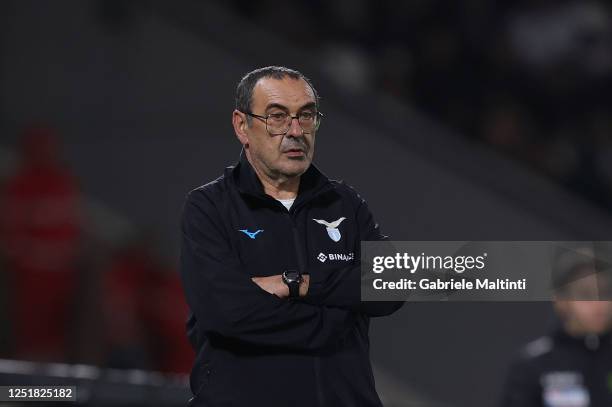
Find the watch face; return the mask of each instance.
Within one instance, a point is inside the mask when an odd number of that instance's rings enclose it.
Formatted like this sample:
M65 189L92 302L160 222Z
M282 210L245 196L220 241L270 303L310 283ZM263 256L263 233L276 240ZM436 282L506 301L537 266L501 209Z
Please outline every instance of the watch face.
M299 272L295 271L291 270L293 271L286 271L283 275L284 278L287 283L291 283L294 282L299 281L301 276Z

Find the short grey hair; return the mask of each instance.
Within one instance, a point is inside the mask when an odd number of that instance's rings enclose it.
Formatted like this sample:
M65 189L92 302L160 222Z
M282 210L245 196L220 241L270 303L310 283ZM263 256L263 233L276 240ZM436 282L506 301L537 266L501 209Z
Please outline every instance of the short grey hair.
M315 106L319 109L319 95L309 79L300 72L296 70L280 66L266 66L268 67L259 68L247 73L239 82L236 89L235 108L244 113L251 112L253 93L254 88L258 81L263 78L271 78L281 80L288 77L298 80L301 79L305 81L313 91L315 98ZM252 118L247 115L247 124L251 125Z

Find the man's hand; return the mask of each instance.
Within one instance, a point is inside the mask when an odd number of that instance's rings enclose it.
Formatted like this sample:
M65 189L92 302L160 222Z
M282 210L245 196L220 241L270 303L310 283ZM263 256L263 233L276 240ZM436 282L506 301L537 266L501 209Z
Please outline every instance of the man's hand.
M272 275L274 276L260 277L253 277L252 280L255 283L261 288L267 292L275 295L280 298L285 298L289 296L289 289L287 285L282 281L282 275Z
M252 280L255 283L261 288L267 292L271 294L275 295L280 298L285 298L289 297L289 288L282 280L282 275L272 275L274 276L260 277L253 277ZM308 290L309 282L309 275L307 274L302 275L303 280L300 284L299 291L299 296L305 296Z

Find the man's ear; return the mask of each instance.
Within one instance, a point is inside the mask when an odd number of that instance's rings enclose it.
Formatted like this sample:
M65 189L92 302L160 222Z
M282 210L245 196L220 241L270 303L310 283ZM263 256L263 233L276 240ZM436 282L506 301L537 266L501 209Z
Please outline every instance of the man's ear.
M244 146L248 145L249 141L248 136L246 129L248 128L248 124L246 115L238 110L234 110L232 114L232 125L233 125L236 137L239 139L240 143Z

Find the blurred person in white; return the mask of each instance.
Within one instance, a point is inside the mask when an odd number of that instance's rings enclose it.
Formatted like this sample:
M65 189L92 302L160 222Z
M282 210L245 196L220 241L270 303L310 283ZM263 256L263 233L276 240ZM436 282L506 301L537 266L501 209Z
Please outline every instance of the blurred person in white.
M595 259L592 248L581 248L575 251L568 251L559 257L555 271L559 271L553 281L555 293L553 305L559 321L558 326L548 335L535 340L524 347L511 366L508 374L501 405L507 407L597 407L612 406L612 337L610 333L612 325L612 305L610 287L612 280L609 273L610 265Z

